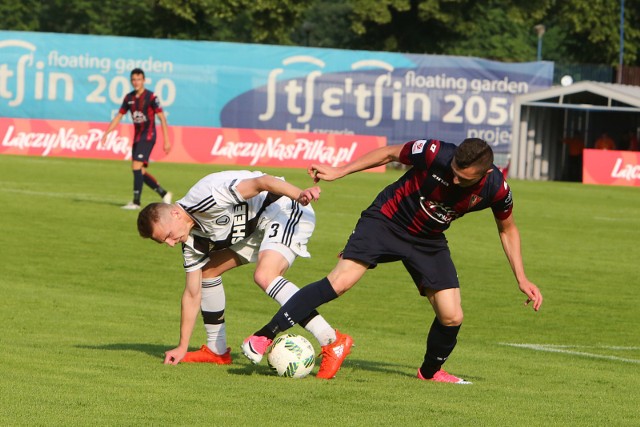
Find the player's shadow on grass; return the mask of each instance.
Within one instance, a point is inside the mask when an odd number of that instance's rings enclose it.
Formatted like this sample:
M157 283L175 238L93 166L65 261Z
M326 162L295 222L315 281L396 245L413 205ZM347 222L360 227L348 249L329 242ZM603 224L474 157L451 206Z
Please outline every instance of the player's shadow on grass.
M412 366L396 363L392 363L367 359L356 359L348 356L341 369L361 370L379 373L395 375L406 377L415 377L417 372L418 366ZM171 345L166 345L139 343L112 343L114 344L96 345L79 345L75 347L79 348L103 351L134 351L146 354L158 359L161 363L164 359L164 352L171 348ZM260 365L255 365L243 357L240 352L232 352L233 364L229 366L228 371L230 374L247 376L254 375L274 376L265 359ZM313 375L317 372L321 359L317 359ZM196 348L190 348L190 351L197 350Z
M140 343L112 343L114 344L96 345L76 345L77 348L102 351L134 351L146 354L158 359L160 362L164 361L164 352L172 347L169 345L164 345ZM233 364L229 366L229 373L237 375L243 375L247 376L256 374L261 375L274 375L267 364L254 365L249 361L240 353L232 352ZM190 348L189 351L197 350L197 348Z
M416 378L418 369L421 363L414 365L406 365L394 363L388 363L377 361L357 359L347 358L343 365L343 368L348 368L350 367L355 370L361 369L373 372L378 372L388 374L398 375L404 377ZM477 381L485 379L476 375L470 375L464 372L455 371L455 374L467 380Z
M250 362L244 358L241 354L237 355L237 359L233 353L234 359L233 364L229 367L228 372L229 374L246 376L255 375L273 376L275 374L267 364L263 364L255 365Z
M101 205L120 208L127 202L118 202L105 200L101 200L96 198L88 197L85 198L76 196L70 200L74 203L85 203L97 205Z
M164 360L164 352L173 347L169 345L149 344L141 343L112 343L114 344L96 345L79 345L75 347L92 350L98 350L102 351L106 350L111 351L134 351L144 353L162 361ZM194 348L189 350L195 350Z
M396 375L403 377L416 377L417 367L399 364L368 360L347 358L342 366L343 370L362 370L387 374ZM227 371L231 374L242 375L260 375L273 376L274 374L267 364L253 365L249 361L241 359L244 364L236 364L235 353L234 356L234 366ZM321 359L316 359L316 367L311 375L315 376L320 365ZM242 359L242 354L238 356Z
M363 370L372 372L397 375L402 376L415 376L417 371L418 366L413 366L367 359L357 359L349 357L345 361L342 366L343 369ZM407 371L412 373L407 375Z

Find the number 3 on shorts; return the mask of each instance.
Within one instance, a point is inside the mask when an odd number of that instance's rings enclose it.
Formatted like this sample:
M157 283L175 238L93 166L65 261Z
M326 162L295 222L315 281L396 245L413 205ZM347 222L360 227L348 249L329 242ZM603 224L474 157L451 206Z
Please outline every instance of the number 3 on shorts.
M276 236L278 234L278 230L280 225L279 223L273 223L271 226L272 233L268 236L268 238L272 238Z

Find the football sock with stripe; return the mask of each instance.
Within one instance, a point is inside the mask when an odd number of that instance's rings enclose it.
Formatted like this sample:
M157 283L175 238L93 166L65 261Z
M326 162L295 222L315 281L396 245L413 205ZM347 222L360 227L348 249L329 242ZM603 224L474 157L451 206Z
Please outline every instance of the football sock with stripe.
M133 203L140 205L141 196L143 184L143 175L142 170L133 170Z
M312 334L318 341L321 347L335 341L336 337L335 331L323 317L314 309L310 315L298 323ZM282 306L295 294L299 291L298 287L281 276L277 276L267 288L265 292L272 298Z
M201 311L207 336L207 345L211 351L217 354L223 354L227 351L226 326L224 315L226 299L221 277L215 277L211 278L202 278Z
M457 336L460 329L461 325L453 326L446 326L442 325L436 316L431 326L427 339L427 348L423 363L420 370L424 378L432 378L435 373L440 369L442 365L447 359L453 350L457 342Z
M167 192L161 187L157 181L154 176L146 172L143 175L143 177L144 183L157 193L162 197L164 197L165 196Z
M279 332L285 331L306 318L319 306L332 300L338 297L337 293L333 289L329 280L325 277L319 281L310 284L304 287L294 294L291 297L280 309L268 324L267 324L253 335L264 336L270 339L274 339Z

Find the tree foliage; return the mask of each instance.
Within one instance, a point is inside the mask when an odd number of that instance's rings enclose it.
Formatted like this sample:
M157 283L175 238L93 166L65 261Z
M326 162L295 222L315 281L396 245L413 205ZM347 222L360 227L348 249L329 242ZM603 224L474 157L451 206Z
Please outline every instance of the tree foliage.
M33 31L256 43L289 45L294 44L333 48L476 56L504 61L531 61L536 59L537 37L534 26L540 24L547 28L543 38L543 59L561 62L617 64L620 43L619 34L620 0L401 0L100 0L0 0L1 28L8 30ZM640 66L640 0L625 0L624 64Z
M620 16L620 1L604 0L592 0L588 2L583 2L579 0L565 0L556 4L553 13L557 14L554 24L562 28L567 36L567 45L570 46L576 58L583 62L593 63L618 64L620 38L619 28ZM624 35L625 64L638 64L638 50L640 46L640 29L637 24L640 20L640 0L625 0Z

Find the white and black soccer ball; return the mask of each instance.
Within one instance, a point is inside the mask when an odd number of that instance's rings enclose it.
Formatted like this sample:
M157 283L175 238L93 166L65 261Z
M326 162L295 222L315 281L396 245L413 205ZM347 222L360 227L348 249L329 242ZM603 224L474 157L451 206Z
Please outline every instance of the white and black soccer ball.
M303 336L292 334L285 334L277 337L272 344L267 357L269 366L281 377L303 378L311 372L315 364L315 352L311 343Z

